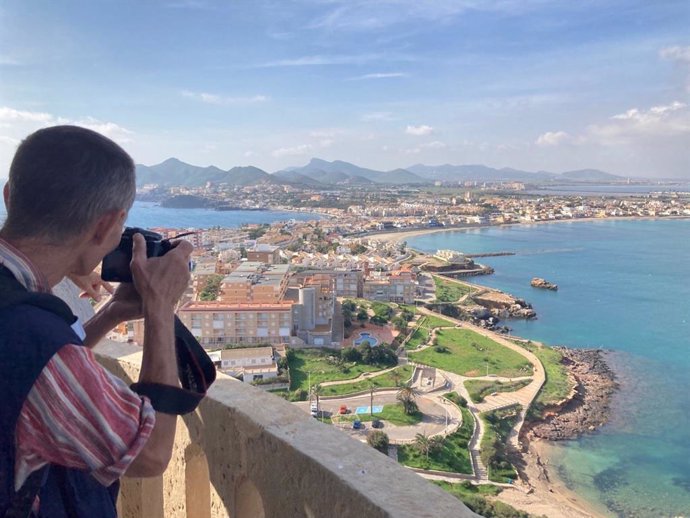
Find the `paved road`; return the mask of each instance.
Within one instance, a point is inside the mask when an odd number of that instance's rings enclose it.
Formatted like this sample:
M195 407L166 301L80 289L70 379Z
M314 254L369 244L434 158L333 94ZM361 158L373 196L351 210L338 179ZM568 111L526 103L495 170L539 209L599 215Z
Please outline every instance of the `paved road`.
M461 423L462 416L457 407L451 404L444 404L438 395L419 395L416 399L419 408L423 415L422 422L409 426L398 426L384 420L384 426L383 431L387 433L391 442L398 444L413 442L417 433L423 433L429 436L442 434L454 431ZM341 405L346 404L351 413L357 406L370 406L370 395L359 396L325 400L320 399L320 407L326 416L337 415ZM374 406L397 404L397 390L376 392L374 396ZM351 430L351 424L336 425L352 436L362 441L366 440L366 434L370 428L370 423L365 422L366 429L362 430ZM310 413L310 405L308 401L294 403L306 412Z

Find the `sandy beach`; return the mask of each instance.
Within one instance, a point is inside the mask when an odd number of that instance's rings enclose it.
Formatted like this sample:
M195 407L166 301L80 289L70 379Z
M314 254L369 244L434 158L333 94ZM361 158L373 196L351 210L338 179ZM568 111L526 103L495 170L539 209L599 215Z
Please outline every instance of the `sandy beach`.
M517 489L513 490L508 489L501 492L495 499L536 516L546 516L550 518L597 518L610 516L604 509L598 509L567 488L567 487L548 466L549 451L548 442L537 440L530 444L528 452L522 455L524 463L523 470L527 480L522 483L523 487L529 488L528 492Z
M420 236L434 233L496 227L527 226L560 223L598 222L605 221L634 221L657 220L682 219L690 219L690 216L642 217L623 217L591 218L563 219L557 220L508 223L497 225L490 225L486 224L480 225L464 225L436 228L421 228L391 232L383 232L379 234L373 233L363 237L381 241L392 242L398 242Z

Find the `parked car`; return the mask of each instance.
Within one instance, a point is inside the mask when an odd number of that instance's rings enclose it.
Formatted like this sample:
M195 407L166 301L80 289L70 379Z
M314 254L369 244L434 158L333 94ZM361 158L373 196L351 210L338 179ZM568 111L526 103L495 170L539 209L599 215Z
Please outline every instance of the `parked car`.
M365 427L363 423L359 420L355 420L352 424L352 428L356 430L364 429Z
M384 423L380 420L378 419L374 419L372 422L372 428L379 429L384 427Z
M318 415L318 405L314 402L312 402L310 408L310 413L312 417L317 417Z
M347 414L348 412L349 411L347 406L343 404L343 405L340 406L339 410L339 414Z

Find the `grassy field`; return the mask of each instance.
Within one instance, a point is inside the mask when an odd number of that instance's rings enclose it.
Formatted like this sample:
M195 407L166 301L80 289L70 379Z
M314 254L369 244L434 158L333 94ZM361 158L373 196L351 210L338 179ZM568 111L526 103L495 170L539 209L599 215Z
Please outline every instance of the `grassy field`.
M346 395L370 389L370 381L377 388L391 388L396 386L396 380L391 371L381 375L376 376L373 374L369 379L351 383L338 385L326 386L322 386L322 395L327 396ZM411 378L414 367L410 365L396 367L395 372L399 373L398 384L403 384Z
M485 432L480 445L481 451L481 458L488 471L489 479L495 482L510 482L518 477L514 468L507 459L505 452L505 447L510 432L517 419L521 407L519 406L484 413L480 415L486 426Z
M429 338L430 333L428 329L418 327L414 332L410 338L405 344L405 349L410 350L417 348L418 346L426 344Z
M520 342L515 342L520 346L525 348L534 353L539 359L544 367L546 378L545 383L530 408L530 413L539 416L543 408L548 405L556 403L567 397L572 387L566 367L562 363L562 356L560 352L547 346L541 347L531 344L527 344Z
M426 315L420 319L420 326L429 329L440 327L454 327L455 324L445 319L439 317Z
M441 318L433 316L422 316L417 323L417 327L411 337L405 345L405 350L411 350L415 349L419 346L428 343L432 328L445 327L453 327L454 323Z
M463 296L469 293L472 291L470 287L434 276L434 280L436 287L436 300L439 302L446 302L451 303L456 302Z
M398 448L398 461L404 465L418 468L469 474L473 474L468 446L473 432L474 422L473 417L467 409L461 408L463 421L461 427L454 433L444 438L442 447L438 450L430 453L428 458L413 445L403 445Z
M517 510L509 505L499 501L490 501L484 496L494 496L501 492L500 488L495 486L486 484L480 485L474 485L467 481L459 483L450 483L443 481L431 481L446 491L457 497L474 512L486 518L529 518L532 516L525 512Z
M395 425L402 426L410 426L421 422L423 415L419 412L409 415L405 414L402 403L384 405L382 412L373 414L373 416L369 414L347 414L335 418L341 421L351 422L358 419L363 422L368 422L374 419L386 420ZM376 396L374 396L374 406L377 406Z
M475 403L481 403L486 396L495 392L514 392L530 384L532 380L522 380L510 382L475 380L469 380L464 383L474 404Z
M313 386L324 381L331 381L355 378L366 372L373 372L385 368L380 366L361 364L346 364L342 367L327 362L327 356L339 353L326 349L303 349L294 351L294 356L289 362L291 382L290 390L304 389L308 391L309 379L309 372L311 372L311 385Z
M489 374L507 377L518 377L532 374L531 364L521 355L497 343L492 340L467 329L450 329L437 331L438 345L445 348L447 352L440 352L438 347L432 347L419 352L413 352L408 355L414 361L466 376L478 376L485 375L488 367Z

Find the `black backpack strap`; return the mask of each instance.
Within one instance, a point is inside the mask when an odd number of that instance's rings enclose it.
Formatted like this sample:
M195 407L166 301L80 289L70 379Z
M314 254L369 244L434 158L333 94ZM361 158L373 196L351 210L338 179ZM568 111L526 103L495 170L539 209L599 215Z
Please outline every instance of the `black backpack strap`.
M46 482L50 467L48 465L31 473L19 491L15 492L5 513L4 518L34 518L34 514L32 508L36 498L41 488Z
M183 415L194 411L216 378L216 370L212 361L196 339L181 321L175 315L175 339L178 373L182 388L154 383L135 383L130 386L132 390L149 398L154 409L164 413ZM21 304L27 304L44 309L61 317L70 327L77 319L66 303L52 294L28 292L5 267L0 267L0 309Z

